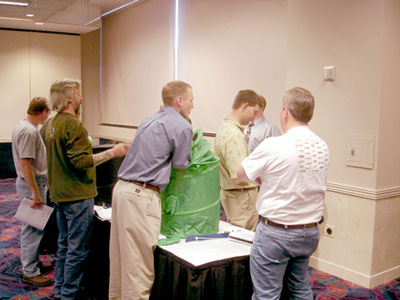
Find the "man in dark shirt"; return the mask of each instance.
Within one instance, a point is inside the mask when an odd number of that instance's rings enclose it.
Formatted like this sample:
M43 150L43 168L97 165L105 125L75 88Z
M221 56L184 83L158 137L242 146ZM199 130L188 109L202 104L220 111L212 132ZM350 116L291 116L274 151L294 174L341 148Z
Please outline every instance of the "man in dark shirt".
M128 149L128 144L119 144L108 150L97 154L92 154L92 146L83 123L76 118L82 99L81 86L79 81L68 79L59 79L53 83L50 89L50 102L52 107L57 113L50 122L46 130L45 141L47 153L48 177L48 185L51 199L55 204L56 215L59 232L57 258L54 289L55 299L76 300L84 270L84 263L87 257L89 250L92 225L94 198L97 194L95 171L95 166L115 157L124 156Z
M119 179L113 190L112 203L112 215L110 247L110 280L109 299L148 299L154 280L154 264L153 253L159 238L161 223L161 205L159 192L167 186L170 179L171 167L182 169L188 168L190 164L190 153L192 134L192 126L188 121L190 113L193 107L193 95L191 86L181 81L173 81L164 86L162 93L164 106L161 110L145 119L139 126L134 140L120 168L118 175Z

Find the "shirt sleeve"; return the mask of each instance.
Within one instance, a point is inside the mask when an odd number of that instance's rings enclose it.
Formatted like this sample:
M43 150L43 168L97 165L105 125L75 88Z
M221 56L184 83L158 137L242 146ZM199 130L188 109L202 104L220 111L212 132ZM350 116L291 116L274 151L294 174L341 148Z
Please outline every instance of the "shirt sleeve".
M91 149L91 144L89 140L87 132L83 126L80 122L75 126L71 126L71 129L68 134L68 139L66 144L67 148L67 155L70 161L75 167L77 169L85 169L93 167L93 157Z
M174 147L174 151L172 159L172 167L178 169L184 169L188 168L190 164L190 160L192 135L192 130L191 128L187 128L183 130L183 131L175 140Z
M228 172L231 179L237 178L237 169L240 163L247 157L249 153L247 144L244 137L240 135L233 135L232 137L226 140L223 150L223 155L225 159L226 168Z
M252 181L256 181L256 178L261 177L265 172L265 167L267 162L266 159L268 155L264 149L261 149L261 147L257 147L252 154L251 154L241 162L241 164L246 173L247 177Z
M27 130L23 130L19 135L18 148L19 157L20 159L27 158L35 159L36 157L36 151L35 134L31 131Z

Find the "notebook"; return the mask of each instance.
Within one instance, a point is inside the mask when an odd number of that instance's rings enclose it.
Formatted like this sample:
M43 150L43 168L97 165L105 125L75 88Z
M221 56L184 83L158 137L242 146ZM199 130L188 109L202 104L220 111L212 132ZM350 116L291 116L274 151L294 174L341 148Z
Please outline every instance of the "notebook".
M43 204L40 208L32 208L33 201L25 197L21 202L14 217L17 220L27 224L40 230L43 230L48 221L49 218L54 209L54 208Z
M249 245L251 246L252 245L255 233L255 232L247 230L240 230L236 231L230 232L228 238L230 241L237 242Z

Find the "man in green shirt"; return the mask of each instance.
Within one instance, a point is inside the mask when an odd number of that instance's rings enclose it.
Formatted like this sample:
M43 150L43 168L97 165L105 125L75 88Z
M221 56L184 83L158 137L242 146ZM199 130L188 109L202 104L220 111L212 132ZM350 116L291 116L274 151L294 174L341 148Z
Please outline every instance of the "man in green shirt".
M45 141L47 152L48 178L48 185L50 193L50 198L55 204L59 235L54 290L55 298L70 299L75 299L79 290L80 284L83 274L83 266L89 251L89 245L91 234L94 203L94 198L97 194L95 172L95 166L100 164L114 157L124 156L130 146L126 144L119 144L109 150L93 155L92 146L82 122L75 117L79 110L82 98L79 80L60 79L53 83L50 90L50 102L53 110L57 111L56 115L50 122L46 130Z
M215 146L215 153L220 159L220 174L221 196L221 202L227 216L227 221L232 224L238 226L254 231L258 222L258 214L255 207L258 191L258 185L255 183L242 183L238 184L238 179L236 175L236 171L242 160L248 156L249 152L244 130L245 125L252 121L261 105L261 102L258 94L251 90L241 90L236 96L233 104L231 113L225 118L221 128L216 135Z

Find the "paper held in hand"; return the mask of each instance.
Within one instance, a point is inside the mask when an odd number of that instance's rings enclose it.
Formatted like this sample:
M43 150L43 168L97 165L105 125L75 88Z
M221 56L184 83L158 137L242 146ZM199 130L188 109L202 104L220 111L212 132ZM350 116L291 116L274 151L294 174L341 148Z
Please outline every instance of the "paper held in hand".
M27 224L40 230L43 230L48 221L49 218L54 209L54 208L43 204L40 208L32 208L33 201L25 197L21 202L14 217L17 220Z

